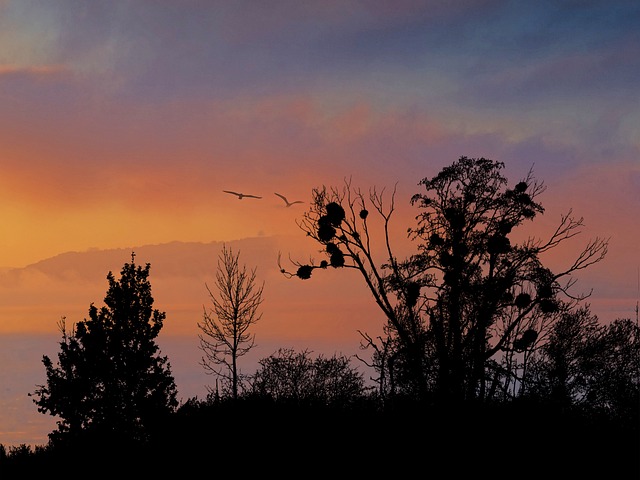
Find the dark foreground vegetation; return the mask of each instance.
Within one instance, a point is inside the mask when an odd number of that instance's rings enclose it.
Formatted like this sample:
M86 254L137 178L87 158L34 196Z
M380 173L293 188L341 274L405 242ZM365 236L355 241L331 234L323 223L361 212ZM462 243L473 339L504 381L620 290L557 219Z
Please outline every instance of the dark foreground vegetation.
M574 274L604 259L608 245L604 239L592 240L556 272L542 264L544 254L578 235L583 222L567 213L547 240L531 238L512 244L511 231L545 211L536 199L545 189L530 174L509 189L498 162L463 157L435 177L422 180L425 192L412 197L421 212L409 234L417 244L416 254L401 260L392 253L389 226L395 204L373 188L367 197L347 183L343 189L318 189L300 228L322 247L323 261L295 264L293 273L281 266L283 276L306 281L328 268L356 270L386 319L380 337L361 332L363 357L311 357L308 351L281 350L262 360L255 374L242 374L238 361L255 345L250 327L258 321L263 292L255 273L239 265L239 254L222 249L210 311L205 311L201 327L202 366L217 379L205 400L190 399L180 405L169 361L161 355L155 341L166 315L153 308L148 264L125 263L119 280L109 271L105 307L89 306L89 318L68 328L63 317L59 325L62 335L57 362L43 356L47 382L32 393L38 411L60 419L46 446L0 448L0 478L119 476L161 477L208 475L354 478L412 476L446 478L467 475L498 478L639 478L640 474L640 331L637 316L603 324L591 313L584 294L574 291ZM366 364L374 373L371 385L354 366L355 360ZM383 238L384 259L377 261L373 238ZM376 213L383 235L373 237Z
M459 473L498 478L594 478L637 478L640 473L640 440L637 419L618 423L607 417L563 410L551 406L517 402L507 405L464 406L436 409L409 403L382 410L366 402L348 409L242 399L217 403L189 402L160 424L147 442L141 443L97 433L69 444L0 452L0 470L2 478L33 478L55 474L61 478L89 478L99 475L142 475L146 478L186 477L207 471L214 477L222 474L253 475L276 475L286 478L328 477L333 478L370 476L396 478L409 474L422 477L451 478Z

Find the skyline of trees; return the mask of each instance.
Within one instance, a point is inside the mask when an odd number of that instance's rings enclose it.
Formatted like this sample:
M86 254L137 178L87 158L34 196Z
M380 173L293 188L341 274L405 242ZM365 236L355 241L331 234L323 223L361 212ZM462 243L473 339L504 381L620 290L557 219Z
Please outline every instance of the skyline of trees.
M179 404L168 357L162 357L155 342L167 314L153 308L148 262L144 268L135 264L133 252L118 281L110 271L107 276L109 286L102 309L90 304L89 317L68 330L63 317L58 365L43 355L48 384L37 386L34 402L40 413L61 417L48 445L32 453L62 452L61 446L114 445L113 438L155 451L179 433L192 433L202 422L218 427L225 412L240 420L242 412L269 415L277 405L312 416L321 412L366 413L371 422L382 421L378 415L408 411L420 416L441 412L443 425L462 411L475 412L478 407L499 408L506 414L512 409L571 413L589 421L614 420L627 429L625 422L637 422L640 385L640 329L628 318L603 326L590 311L585 296L573 294L574 274L602 260L607 253L608 241L598 238L588 241L563 270L553 272L544 266L539 256L579 234L583 223L568 212L548 239L529 238L519 243L511 242L511 231L545 211L537 198L545 189L531 174L510 188L502 172L504 164L487 159L461 158L434 177L419 182L425 191L411 198L421 211L407 234L416 244L416 252L407 258L395 257L391 232L395 190L388 199L373 187L367 196L346 181L343 188L314 188L314 201L299 227L322 247L323 259L319 264L292 262L298 269L291 273L280 264L280 272L287 277L308 280L319 270L348 268L358 271L385 317L384 334L375 338L360 330L362 351L371 353L370 358L337 356L312 358L309 352L283 348L260 360L255 374L242 375L237 360L254 347L256 338L249 328L260 320L264 284L257 284L256 271L240 264L240 255L222 246L216 272L217 296L206 286L213 308L204 310L198 338L205 353L201 365L224 380L222 392L215 388L204 400L193 398ZM357 360L375 369L377 389L370 389L352 364ZM15 448L8 453L29 457L30 452ZM375 216L383 233L373 231ZM0 459L12 456L0 448Z

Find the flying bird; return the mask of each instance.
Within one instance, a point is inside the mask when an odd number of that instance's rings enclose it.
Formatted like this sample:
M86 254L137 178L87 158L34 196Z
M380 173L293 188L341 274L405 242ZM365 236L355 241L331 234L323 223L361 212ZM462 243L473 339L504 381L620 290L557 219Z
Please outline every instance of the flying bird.
M298 200L291 202L288 201L286 197L278 193L275 193L275 195L279 197L285 202L287 208L295 204L300 203L305 203L302 201Z
M223 192L235 195L237 196L239 200L240 200L246 197L249 198L257 198L259 199L263 197L259 196L240 193L232 191L223 190Z

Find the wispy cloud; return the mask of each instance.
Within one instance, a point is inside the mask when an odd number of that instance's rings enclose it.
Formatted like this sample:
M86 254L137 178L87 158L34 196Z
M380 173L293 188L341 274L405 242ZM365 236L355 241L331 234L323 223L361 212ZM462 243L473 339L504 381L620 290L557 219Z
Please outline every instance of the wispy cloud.
M18 75L33 76L45 76L52 75L67 71L66 67L62 65L37 65L31 66L9 65L0 65L0 76Z

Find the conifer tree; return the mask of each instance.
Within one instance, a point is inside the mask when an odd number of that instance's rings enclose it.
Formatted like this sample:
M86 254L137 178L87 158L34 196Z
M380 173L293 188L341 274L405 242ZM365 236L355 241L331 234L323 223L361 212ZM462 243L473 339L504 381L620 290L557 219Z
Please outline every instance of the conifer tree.
M104 300L105 306L98 308L92 303L89 308L89 318L79 322L68 331L64 316L59 325L62 335L57 365L47 356L43 356L47 382L36 389L33 400L39 412L59 417L58 429L50 434L51 442L62 441L70 443L90 438L108 441L115 439L121 441L146 442L154 425L177 407L176 388L167 357L161 356L155 340L161 330L166 314L154 308L149 279L150 263L144 267L136 265L133 252L130 263L125 263L118 281L110 271L107 276L109 287Z

